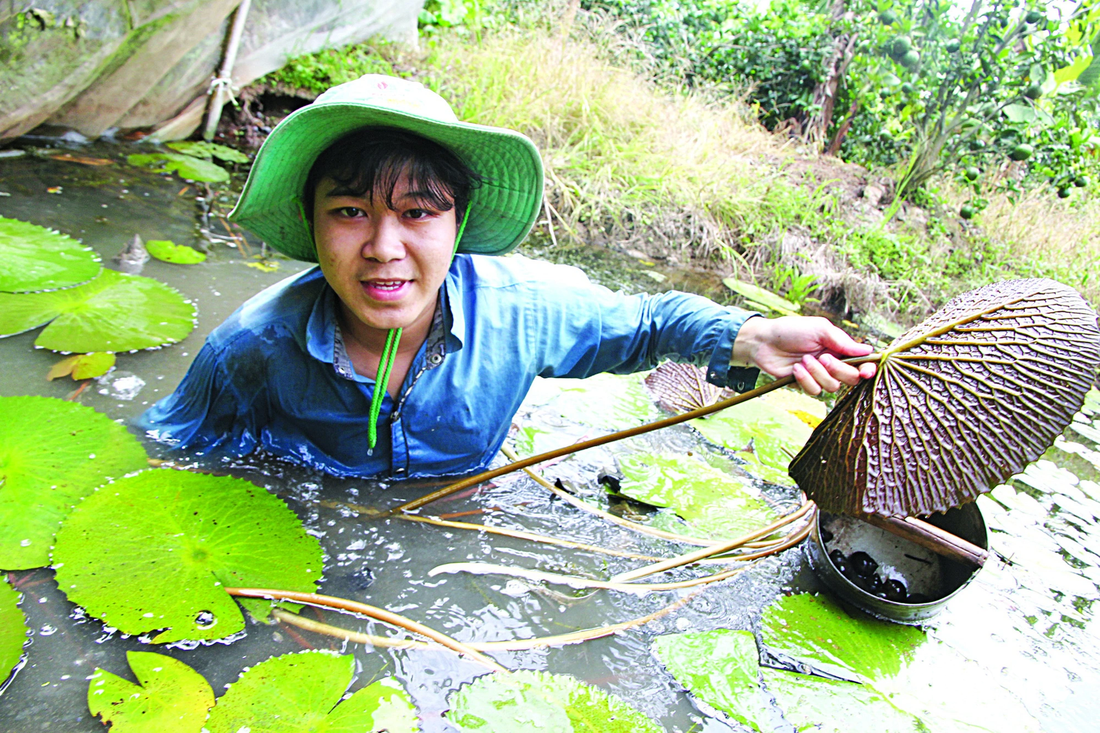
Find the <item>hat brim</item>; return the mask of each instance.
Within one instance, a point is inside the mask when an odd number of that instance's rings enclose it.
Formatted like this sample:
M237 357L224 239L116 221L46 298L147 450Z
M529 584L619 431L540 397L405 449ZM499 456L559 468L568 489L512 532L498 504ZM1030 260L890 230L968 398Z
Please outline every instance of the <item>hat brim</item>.
M510 130L461 122L446 122L353 102L313 103L292 113L273 130L260 148L240 197L229 218L256 234L274 249L300 261L318 261L310 228L303 218L312 214L303 210L303 190L311 165L326 148L348 133L370 125L404 129L447 147L484 180L471 193L467 223L458 252L498 255L511 251L524 240L540 213L543 184L543 166L538 150L526 136Z

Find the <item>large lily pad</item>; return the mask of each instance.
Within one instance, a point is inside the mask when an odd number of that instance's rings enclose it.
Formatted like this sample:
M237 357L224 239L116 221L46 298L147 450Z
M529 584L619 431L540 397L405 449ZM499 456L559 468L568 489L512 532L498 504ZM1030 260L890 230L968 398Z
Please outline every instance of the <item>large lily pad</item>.
M156 653L127 651L127 660L138 684L99 668L91 675L88 691L88 704L90 712L98 717L116 733L155 733L200 731L209 711L214 704L214 692L205 679L186 664L170 657Z
M74 504L108 479L147 467L147 456L141 445L124 427L86 406L53 398L27 396L23 397L0 397L0 568L11 570L32 568L48 564L50 548L61 521L71 510Z
M542 733L570 733L574 731L600 731L604 733L660 733L662 727L621 701L596 688L584 684L571 677L538 672L521 671L516 673L486 675L462 687L448 698L451 708L447 715L448 721L460 731L516 731L537 729Z
M194 329L195 309L177 291L153 279L104 270L94 280L78 287L50 292L23 294L0 293L0 336L16 334L50 323L35 340L35 346L65 352L118 352L150 348L180 341Z
M6 582L0 582L0 690L4 685L5 681L19 663L23 656L23 648L27 641L27 632L24 615L18 606L21 594L16 591Z
M783 473L793 456L814 431L810 423L825 417L826 407L822 402L790 389L781 389L721 411L710 416L690 421L689 424L711 442L728 448L749 463L747 470L765 480L781 483L790 483ZM756 464L773 470L769 471L756 471Z
M694 695L709 705L724 712L735 720L757 731L771 730L767 727L767 707L759 689L759 656L754 635L748 631L719 629L710 631L661 636L654 641L653 647L656 655L678 682Z
M732 538L767 525L779 516L745 483L731 475L732 465L725 472L696 457L669 453L660 455L634 454L621 457L618 462L622 475L619 489L621 493L651 505L670 508L692 525L696 532L716 537Z
M975 499L1040 456L1073 419L1092 383L1100 360L1100 332L1095 311L1071 288L1045 278L1001 282L961 295L921 324L903 334L884 351L876 377L853 388L814 433L790 467L791 477L826 511L847 514L875 513L890 516L929 515Z
M65 288L87 281L96 276L101 270L100 258L92 249L65 235L39 226L13 219L0 217L0 292L21 292Z
M223 586L272 588L312 592L321 575L322 559L318 542L304 531L299 520L285 504L261 488L241 479L165 469L146 471L106 485L79 504L59 531L53 556L58 585L70 600L124 633L139 634L161 630L153 642L219 639L243 630L245 622L235 600L223 591ZM240 602L261 620L268 617L270 602L244 599Z
M762 674L768 693L774 696L786 719L799 731L811 730L822 733L926 733L931 730L914 716L897 708L881 693L867 685L767 668L762 668ZM944 728L943 730L959 730L956 728Z
M354 677L354 659L351 655L339 656L324 652L305 652L276 657L265 661L245 672L228 690L211 712L205 728L212 733L238 733L249 730L276 733L362 733L366 731L386 731L390 733L405 733L417 730L415 710L406 692L392 679L382 680L358 691L342 702L341 698Z

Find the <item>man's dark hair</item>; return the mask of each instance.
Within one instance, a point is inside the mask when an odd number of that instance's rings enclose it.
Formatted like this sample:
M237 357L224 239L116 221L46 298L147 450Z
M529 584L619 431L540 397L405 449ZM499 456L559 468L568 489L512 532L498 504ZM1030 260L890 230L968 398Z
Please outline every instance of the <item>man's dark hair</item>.
M379 195L388 208L394 209L393 192L402 175L407 172L411 189L425 193L426 202L442 211L455 207L457 220L461 221L473 190L482 183L482 178L445 147L418 135L398 129L367 127L346 135L328 147L315 161L306 180L304 195L305 210L312 217L316 188L322 179L329 178L337 183L337 194L371 198Z

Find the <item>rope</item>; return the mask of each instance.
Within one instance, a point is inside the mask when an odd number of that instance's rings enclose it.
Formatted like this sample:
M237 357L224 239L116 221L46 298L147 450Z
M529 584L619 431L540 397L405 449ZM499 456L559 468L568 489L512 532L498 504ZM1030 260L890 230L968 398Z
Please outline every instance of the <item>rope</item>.
M386 343L381 358L374 391L371 401L368 430L369 451L368 455L372 454L377 442L377 423L381 407L386 394L391 370L396 357L402 328L388 330Z

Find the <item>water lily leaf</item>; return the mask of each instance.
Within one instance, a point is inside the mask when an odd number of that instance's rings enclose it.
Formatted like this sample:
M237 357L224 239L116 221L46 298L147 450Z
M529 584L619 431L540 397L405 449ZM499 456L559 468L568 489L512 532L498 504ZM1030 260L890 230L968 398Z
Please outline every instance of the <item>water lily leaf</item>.
M547 405L565 417L603 430L617 430L635 426L655 419L659 414L637 375L622 376L607 374L599 374L586 379L558 379L553 381L560 394Z
M205 728L212 733L239 733L243 730L279 732L352 733L383 730L394 733L417 730L415 711L406 693L391 679L383 680L357 692L341 703L341 698L353 679L354 659L351 655L340 656L322 651L310 651L271 658L244 672L220 699L211 712Z
M1095 311L1073 289L1045 278L1001 282L959 296L927 320L903 334L884 351L876 377L852 388L815 432L789 469L799 486L826 511L849 514L874 513L890 516L929 515L968 502L1000 483L1043 454L1079 409L1100 364L1100 332Z
M664 408L675 413L687 412L708 406L731 394L730 390L724 390L706 381L706 370L692 365L666 361L645 377L644 382L658 404Z
M140 634L162 629L153 642L219 639L244 629L244 620L235 600L223 591L222 586L274 588L312 592L321 574L322 558L318 540L305 533L298 518L284 503L261 488L241 479L165 469L145 471L102 487L77 506L59 531L53 556L58 586L72 601L123 633ZM241 604L262 621L269 615L270 602L242 599Z
M812 431L806 421L806 416L825 418L826 410L824 403L789 388L771 392L753 400L728 408L708 417L693 420L688 423L710 441L739 453L751 452L763 465L783 471L788 466L790 459L810 436Z
M864 616L854 618L828 597L802 593L783 597L764 611L760 625L761 641L772 651L804 661L828 673L847 678L855 676L864 681L874 680L897 674L904 663L925 640L925 634L918 629L880 621Z
M116 364L116 355L112 353L96 352L89 354L77 354L63 359L53 366L47 373L47 380L52 380L69 375L75 380L89 379L104 375Z
M887 698L870 686L849 682L767 668L763 668L762 673L768 693L774 696L787 721L800 731L811 730L823 733L881 733L886 730L895 733L926 733L929 729L915 717L894 707Z
M732 538L769 524L778 517L758 495L728 471L723 471L695 457L669 453L660 455L636 454L620 457L619 466L622 476L619 489L622 494L654 506L671 508L698 531L710 536Z
M451 710L445 715L451 724L462 731L516 731L537 729L546 733L570 733L574 731L600 731L604 733L658 733L663 730L659 725L618 699L596 688L582 683L571 677L540 672L521 671L512 673L485 675L462 687L448 698Z
M175 290L153 279L103 269L98 277L87 283L70 289L43 293L13 294L0 293L0 335L5 336L23 332L49 323L35 341L36 346L64 352L116 352L150 348L180 341L194 329L195 308Z
M24 615L18 606L21 595L6 582L0 582L0 689L2 689L5 681L23 658L23 648L27 641L27 632Z
M67 236L45 228L14 219L0 217L0 291L7 292L37 291L70 287L94 278L101 270L100 258L92 249Z
M158 168L171 172L177 172L184 180L215 183L229 181L229 173L223 168L208 160L178 153L140 153L127 156L127 163L136 166Z
M800 311L800 305L753 284L729 277L722 280L724 285L756 305L761 305L769 310L773 310L784 315L797 315Z
M146 249L151 256L159 260L176 264L197 264L206 260L206 254L187 246L177 245L173 242L168 240L152 240L145 243Z
M209 711L214 704L214 692L206 680L189 666L171 657L155 653L129 651L127 661L137 680L137 684L97 667L91 676L88 691L88 706L91 713L100 717L104 724L110 723L114 733L162 733L166 731L200 731Z
M682 686L709 705L724 712L735 720L757 731L770 730L766 708L759 686L759 656L754 636L750 631L718 629L711 631L660 636L653 642L654 653Z
M167 147L183 154L206 159L215 158L226 162L237 163L248 163L249 159L246 155L232 148L212 142L202 141L176 141L167 143Z
M0 568L11 570L32 568L48 564L50 548L61 521L71 510L73 504L111 477L119 477L147 466L147 456L141 445L124 427L86 406L53 398L25 396L21 397L0 397Z

